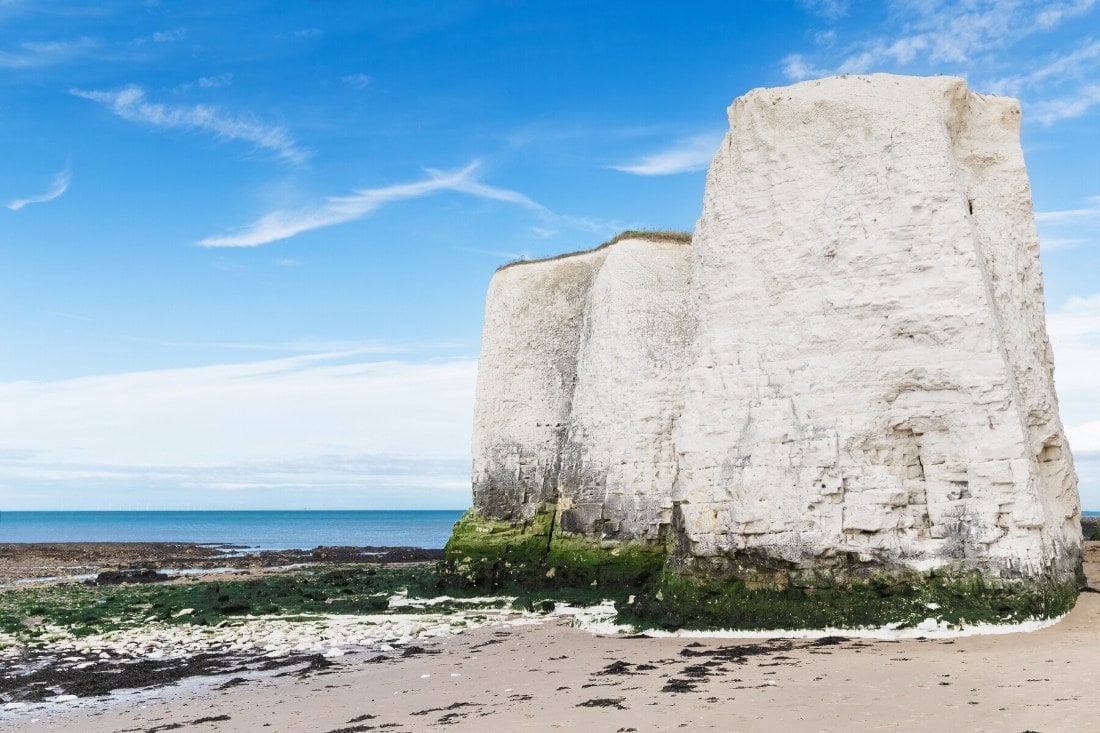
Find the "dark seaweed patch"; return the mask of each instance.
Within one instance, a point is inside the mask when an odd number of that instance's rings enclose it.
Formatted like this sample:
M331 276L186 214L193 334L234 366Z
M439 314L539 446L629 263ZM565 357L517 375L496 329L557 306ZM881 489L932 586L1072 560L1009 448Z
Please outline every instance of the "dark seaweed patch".
M629 663L622 661L616 661L602 669L602 670L596 674L601 676L608 675L631 675L635 673L630 670L631 665Z
M690 680L684 679L672 678L662 687L662 692L679 693L693 692L696 688L696 683Z
M628 709L621 704L625 698L594 698L579 703L574 707L589 707L594 708L613 707L620 710Z
M220 653L197 654L186 658L129 661L103 660L78 670L72 663L58 660L55 654L29 651L21 660L22 669L9 670L0 676L0 702L38 702L60 695L75 695L79 697L97 697L107 695L116 690L167 686L190 677L253 672L302 667L287 673L304 676L334 664L318 655L291 655L277 659L264 660ZM220 689L235 686L240 676L228 680Z
M482 703L466 702L455 702L445 707L424 709L424 710L412 712L411 715L420 716L435 712L443 712L452 711L466 707L480 707Z
M203 717L182 723L177 722L165 724L143 729L143 733L158 733L161 731L182 729L186 727L208 723L230 721L231 717L227 715L220 715L216 716L211 716Z

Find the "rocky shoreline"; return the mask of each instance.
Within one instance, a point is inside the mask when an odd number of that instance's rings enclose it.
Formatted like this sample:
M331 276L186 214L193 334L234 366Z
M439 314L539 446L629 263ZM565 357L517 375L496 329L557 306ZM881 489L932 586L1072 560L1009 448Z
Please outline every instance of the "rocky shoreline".
M460 611L444 614L392 614L371 616L263 617L244 618L218 628L151 623L145 627L83 637L65 636L59 628L48 642L16 645L0 650L0 710L16 711L38 702L73 702L79 699L104 697L118 691L164 687L192 677L226 677L218 689L242 684L251 677L292 675L300 677L338 670L343 664L382 663L432 652L431 641L482 628L527 623L534 613L495 610L475 615Z
M434 561L442 558L442 550L407 547L334 547L322 546L311 549L269 550L254 552L244 546L215 544L139 542L69 542L65 543L0 543L0 588L11 584L47 580L91 579L104 572L129 570L150 569L172 576L197 571L208 573L215 570L262 571L281 567L323 564L372 563L381 564Z
M290 576L292 587L325 572L339 580L359 574L370 575L387 566L416 567L439 559L442 551L408 547L319 547L308 550L245 552L238 546L169 543L41 543L33 544L0 544L0 603L21 593L42 590L42 616L30 612L13 614L26 629L11 628L12 614L7 614L8 627L0 631L0 710L15 711L44 702L70 702L107 696L116 691L164 687L192 677L225 677L224 685L240 684L249 677L293 674L302 677L329 670L344 656L368 663L427 653L422 644L472 629L522 621L527 613L492 607L507 602L500 599L483 599L487 609L474 615L466 610L480 599L451 603L452 599L411 600L399 591L382 599L380 613L252 613L252 607L227 608L238 599L213 604L226 613L214 622L198 616L210 609L184 607L172 610L168 618L153 614L138 622L91 633L89 623L49 623L47 605L101 605L97 587L118 597L152 583L167 593L190 588L211 589L216 594L241 583L260 584ZM434 601L439 610L431 613L424 607Z
M165 617L152 602L135 624L94 630L80 624L44 624L41 619L24 615L24 625L39 624L32 638L12 630L0 631L0 721L62 730L73 724L90 731L161 731L166 726L252 731L272 719L286 730L368 730L366 724L418 731L426 721L488 731L514 730L521 722L563 715L575 722L596 722L590 715L615 714L621 730L642 729L641 705L659 704L653 711L671 716L688 697L706 714L719 694L760 695L778 686L803 685L808 695L823 682L819 661L826 652L856 675L871 655L889 665L933 654L913 667L954 705L974 705L973 699L954 698L945 683L976 670L941 666L967 660L957 652L974 649L983 670L986 652L1019 648L1035 656L1027 665L1049 664L1055 655L1048 645L1068 632L1087 636L1066 645L1067 650L1088 649L1098 611L1096 594L1085 594L1070 618L1039 634L1048 641L1034 645L1031 634L953 639L861 640L839 635L792 642L762 639L734 641L698 636L691 642L596 630L601 612L610 629L614 608L581 609L521 602L511 598L432 598L394 590L398 581L431 573L426 564L401 564L411 555L403 550L378 554L375 548L318 548L303 555L320 559L313 563L286 563L302 554L237 557L237 568L226 569L224 552L205 547L111 545L37 545L28 558L54 558L63 565L39 567L55 577L75 564L101 572L128 558L157 556L163 569L187 570L196 561L217 563L210 571L175 576L159 584L96 585L93 579L10 585L0 591L0 612L19 596L102 603L168 594L173 602L219 592L225 614L200 617L211 609L178 608ZM345 593L344 580L391 577L377 585L386 610L375 613L300 613L287 604L279 614L232 613L227 604L245 603L229 587L300 587L305 596L318 595L311 583L330 582L328 601ZM750 680L739 667L759 648L768 651L758 659L761 677ZM1085 567L1095 579L1100 544L1088 542ZM1037 671L1017 674L1027 686L1041 687ZM995 677L982 682L993 696L1004 682ZM776 708L769 714L786 715L783 699L775 698ZM5 567L12 569L22 561L7 554ZM358 683L367 691L344 699ZM348 563L347 558L366 556L375 561ZM333 704L314 705L317 694Z

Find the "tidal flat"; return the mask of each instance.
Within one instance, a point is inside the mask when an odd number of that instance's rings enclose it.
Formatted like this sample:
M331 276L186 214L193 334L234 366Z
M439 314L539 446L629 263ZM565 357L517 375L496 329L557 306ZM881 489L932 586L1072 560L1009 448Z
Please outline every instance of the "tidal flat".
M95 547L74 545L25 547L22 553L4 545L9 582L0 589L0 703L6 711L18 711L30 705L99 698L118 691L160 687L193 677L234 675L231 687L241 683L239 675L292 674L306 676L332 667L335 659L351 655L368 656L372 664L426 652L417 643L486 626L531 619L556 607L554 602L507 595L482 596L472 590L442 595L433 559L439 552L402 548L328 548L247 555L226 550L173 544L107 545ZM13 577L16 555L31 577ZM562 591L562 599L578 595L575 591Z
M738 725L753 730L927 729L935 725L974 730L1057 730L1093 720L1089 680L1100 670L1100 597L1084 592L1073 611L1057 624L1033 633L961 637L865 638L840 630L802 639L767 636L629 634L613 626L615 608L606 604L580 608L582 598L441 596L434 586L434 563L330 562L265 566L243 558L199 574L175 574L157 583L95 584L95 578L8 585L0 592L0 727L23 730L156 731L180 728L216 731L272 729L281 731L456 730L547 730L592 724L594 730L716 730ZM1100 544L1089 542L1085 569L1096 582Z

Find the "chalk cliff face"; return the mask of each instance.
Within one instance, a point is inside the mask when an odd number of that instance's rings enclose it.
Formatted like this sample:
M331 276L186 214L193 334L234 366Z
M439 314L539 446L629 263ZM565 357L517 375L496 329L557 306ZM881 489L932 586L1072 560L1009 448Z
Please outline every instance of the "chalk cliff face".
M700 324L677 437L681 474L672 489L692 557L714 557L752 548L799 564L851 553L877 560L929 567L963 559L994 574L1032 577L1076 565L1080 544L1076 482L1058 415L1043 310L1041 274L1027 178L1018 141L1020 110L1016 101L970 94L961 79L877 77L835 79L752 93L730 107L731 129L710 168L702 214L693 241L693 289L699 299Z
M968 583L1020 590L1050 589L1070 600L1080 565L1081 541L1076 479L1057 411L1029 186L1019 143L1020 108L1014 100L976 95L960 79L876 75L837 78L748 93L729 108L730 128L708 171L702 214L690 245L630 238L588 253L507 267L495 276L488 296L474 435L474 511L449 550L452 557L476 547L459 536L483 518L486 537L505 526L544 537L548 549L559 539L584 540L611 553L633 545L662 551L662 583L674 597L677 583L748 583L748 588L836 588L887 576L912 586L930 578L966 578Z
M479 370L474 435L474 504L488 517L515 522L530 521L545 502L556 502L557 525L561 531L609 539L659 541L670 522L673 484L677 469L672 427L682 409L686 373L695 332L695 310L689 290L690 267L688 243L668 238L626 238L599 250L561 258L513 265L500 270L490 285Z

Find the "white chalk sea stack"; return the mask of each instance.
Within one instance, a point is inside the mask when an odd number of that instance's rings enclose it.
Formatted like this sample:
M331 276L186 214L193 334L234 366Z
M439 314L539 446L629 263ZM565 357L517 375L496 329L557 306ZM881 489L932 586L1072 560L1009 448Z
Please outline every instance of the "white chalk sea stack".
M722 582L743 590L947 586L1062 597L1049 610L1072 604L1079 577L1082 545L1076 477L1058 414L1029 184L1019 141L1020 107L1014 99L974 94L960 78L876 75L840 77L750 92L729 107L730 128L708 171L702 213L690 242L634 235L590 252L509 266L496 273L488 294L474 431L474 510L457 528L448 556L465 569L492 562L493 553L546 545L541 557L513 557L535 576L570 564L604 567L637 550L662 560L660 583L674 596L680 582L721 595Z

